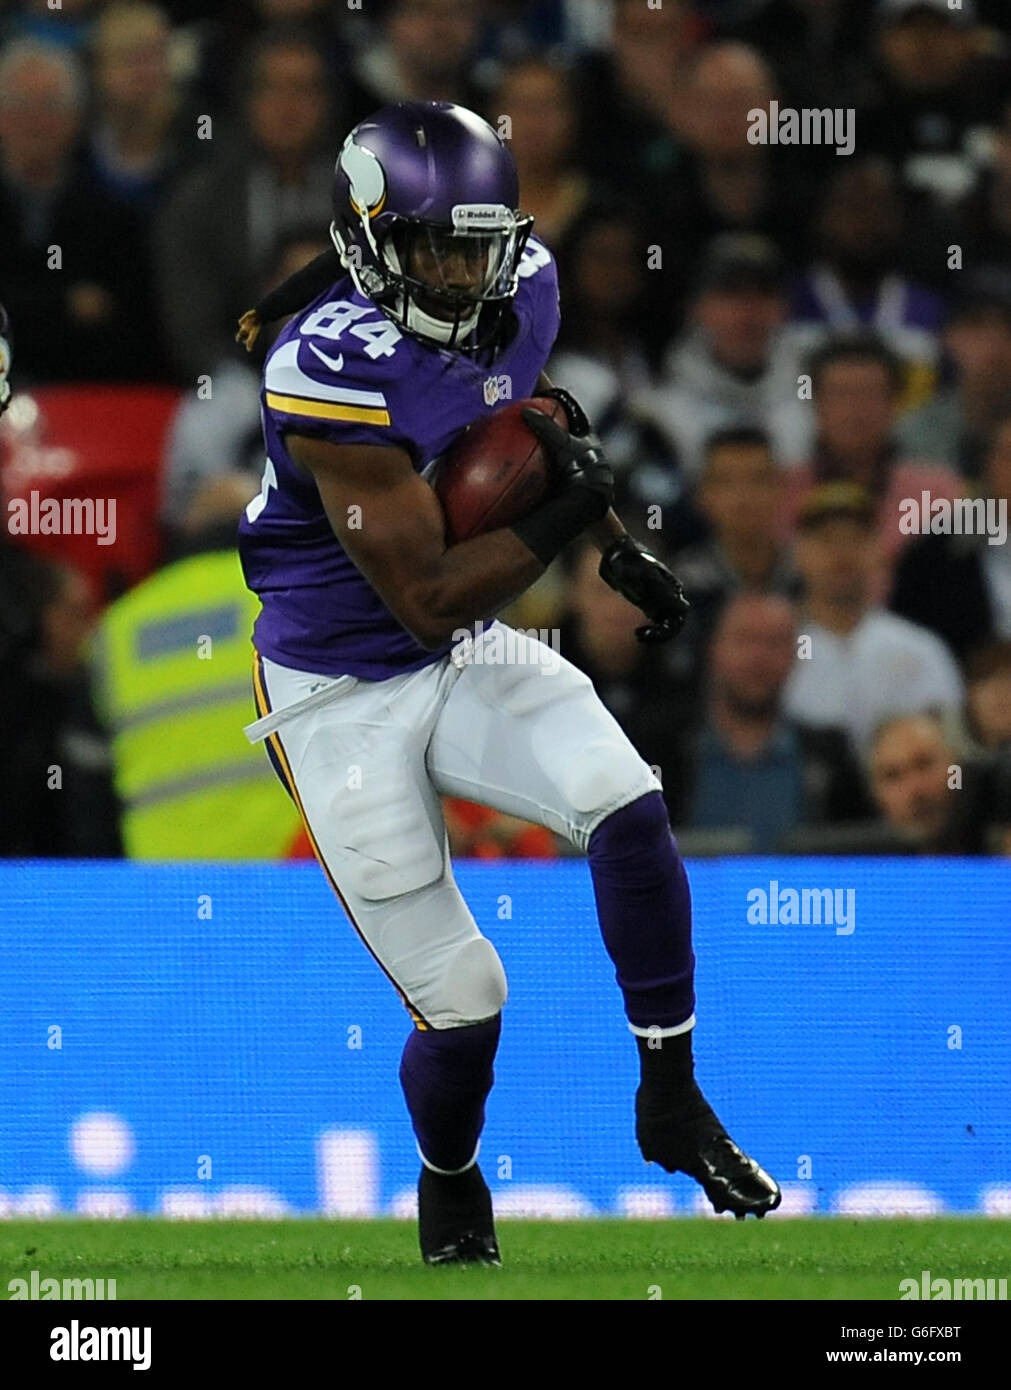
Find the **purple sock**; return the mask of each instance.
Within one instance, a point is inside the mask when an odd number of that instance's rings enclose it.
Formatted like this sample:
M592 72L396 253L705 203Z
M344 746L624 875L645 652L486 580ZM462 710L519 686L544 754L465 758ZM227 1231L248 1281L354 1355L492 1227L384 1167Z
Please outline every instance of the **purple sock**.
M589 842L588 857L603 940L615 967L629 1022L637 1028L671 1028L690 1020L694 1007L691 899L687 876L674 839L662 794L652 791L610 815L594 830Z
M404 1047L399 1075L419 1146L430 1166L447 1171L460 1170L472 1160L485 1117L485 1101L493 1083L493 1062L499 1040L501 1016L465 1028L413 1030Z

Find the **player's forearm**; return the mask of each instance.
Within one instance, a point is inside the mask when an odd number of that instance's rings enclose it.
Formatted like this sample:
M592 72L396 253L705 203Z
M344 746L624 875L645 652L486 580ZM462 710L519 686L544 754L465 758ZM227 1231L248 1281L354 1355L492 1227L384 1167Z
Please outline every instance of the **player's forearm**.
M616 540L620 539L627 534L627 529L612 508L607 513L602 520L588 528L587 533L593 542L602 553Z
M602 551L627 532L612 510L598 522L587 524L585 512L594 507L593 494L584 489L572 489L511 526L451 547L441 554L434 574L429 578L428 597L423 607L424 616L435 621L438 636L430 645L436 649L461 628L469 626L479 618L488 618L519 596L539 577L557 553L583 530L592 536ZM416 627L409 629L418 636Z
M452 546L443 552L430 574L416 592L410 629L427 648L434 649L453 639L460 629L467 628L479 619L491 617L523 593L543 573L543 566L512 530L500 529Z
M514 528L499 530L449 548L440 558L439 574L430 610L450 621L451 633L481 617L490 617L525 591L544 572L546 556L534 553L520 523ZM612 509L600 521L584 528L602 551L627 532ZM584 529L573 524L572 530Z

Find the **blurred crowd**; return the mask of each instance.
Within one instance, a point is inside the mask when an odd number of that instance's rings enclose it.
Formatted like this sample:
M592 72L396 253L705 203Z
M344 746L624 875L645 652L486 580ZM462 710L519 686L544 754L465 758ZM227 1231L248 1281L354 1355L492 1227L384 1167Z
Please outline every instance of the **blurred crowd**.
M235 559L236 519L260 487L259 372L269 333L248 357L233 340L239 314L326 247L332 165L343 134L358 120L395 99L451 99L481 112L508 140L519 170L522 206L558 259L564 322L548 374L583 402L615 465L621 518L680 574L693 609L677 642L646 648L634 637L641 615L599 580L593 547L579 543L504 617L555 634L659 776L681 845L690 853L1011 853L1011 150L1011 6L1001 0L537 0L61 0L20 0L0 12L0 296L12 323L14 395L1 431L4 501L32 478L72 480L74 451L96 399L114 423L162 402L166 417L134 464L150 484L151 517L120 507L121 532L151 524L153 559L130 571L103 552L92 565L53 537L0 536L0 696L9 753L0 811L0 854L15 855L283 858L309 849L259 750L247 747L250 606ZM567 850L549 834L465 803L446 803L452 843L458 854L550 856ZM755 139L753 113L818 110L852 121L852 147ZM942 523L971 502L974 534ZM191 659L205 638L214 660Z

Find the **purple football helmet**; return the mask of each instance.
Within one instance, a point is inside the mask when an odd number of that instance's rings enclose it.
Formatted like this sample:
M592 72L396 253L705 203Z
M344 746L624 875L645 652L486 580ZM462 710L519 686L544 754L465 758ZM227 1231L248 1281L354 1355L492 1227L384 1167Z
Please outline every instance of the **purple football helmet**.
M464 107L444 102L403 102L385 108L358 124L346 138L335 166L331 237L357 289L409 333L429 343L466 352L479 352L497 340L516 289L520 258L534 219L518 212L518 176L508 147L485 121Z

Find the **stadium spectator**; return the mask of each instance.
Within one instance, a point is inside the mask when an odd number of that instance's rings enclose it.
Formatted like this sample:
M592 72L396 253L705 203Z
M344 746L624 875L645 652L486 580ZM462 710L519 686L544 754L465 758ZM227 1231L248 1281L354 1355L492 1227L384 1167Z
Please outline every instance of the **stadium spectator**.
M997 123L1008 92L1008 71L1005 56L988 53L980 42L973 0L962 0L956 8L944 0L879 0L878 91L859 117L863 148L885 154L895 165L907 187L921 190L942 204L965 196L975 182L982 158L981 132Z
M951 766L956 763L956 753L940 723L929 712L886 720L874 733L869 750L869 762L872 794L888 828L895 832L900 842L925 850L936 842L948 824L952 813L953 791L949 782Z
M873 31L872 15L878 0L759 0L758 5L748 4L726 24L725 35L756 48L772 66L783 93L783 102L793 108L845 108L863 104L859 98L868 81L868 37Z
M888 598L896 559L912 535L901 526L904 502L928 492L931 497L951 501L958 495L960 483L956 474L944 465L906 458L899 453L895 434L906 377L900 360L875 335L857 335L832 341L814 353L807 366L814 400L817 434L812 464L789 475L787 514L792 522L803 499L819 484L837 481L852 483L868 491L876 503L879 569L874 590L876 598Z
M609 452L613 449L618 466L615 473L615 507L630 533L668 559L676 552L700 543L706 536L706 523L699 513L670 443L649 419L642 418L634 406L607 412L603 418L606 433L602 437Z
M7 857L119 857L122 852L108 743L95 714L83 651L96 617L92 592L80 573L0 542L0 714L8 743L0 798L0 855Z
M760 427L769 434L777 457L788 467L807 455L811 440L810 408L798 399L797 382L798 364L783 328L787 314L784 263L772 243L763 238L728 233L714 241L702 266L688 327L668 352L659 382L640 396L641 408L675 446L686 479L693 482L701 471L706 440L719 429L742 425Z
M708 639L719 613L730 597L744 589L794 599L799 596L799 583L788 548L780 535L780 515L784 492L783 475L773 455L767 434L753 427L730 427L713 435L707 442L703 469L695 490L695 506L710 530L706 538L675 553L675 568L691 599L690 632L698 633L703 643Z
M383 0L370 8L379 10L379 31L375 41L365 47L354 62L353 75L359 90L357 100L365 106L354 119L359 119L384 105L401 100L447 100L481 111L485 106L484 94L474 80L472 73L482 25L482 7L477 0Z
M793 263L801 260L806 247L810 209L815 191L807 170L807 161L797 156L796 148L749 141L750 112L767 108L778 95L772 71L756 51L738 43L716 43L702 49L678 97L676 131L688 150L687 158L671 180L665 214L678 256L689 272L712 237L724 232L752 232L770 236Z
M936 715L926 712L887 720L875 731L868 754L872 795L883 820L883 829L893 842L878 846L896 852L931 854L960 854L1011 853L1007 840L1011 819L1011 777L993 761L963 761Z
M995 432L986 460L981 492L972 513L972 532L958 534L952 517L951 533L923 534L905 550L898 565L890 605L894 612L939 634L964 663L975 648L999 638L1011 638L1011 543L1007 535L1008 510L1011 505L1011 416ZM966 500L972 501L972 489L966 488Z
M23 382L110 379L136 380L158 375L160 368L158 336L151 328L149 268L142 226L131 213L94 185L75 157L84 112L85 90L81 68L71 53L27 39L12 42L0 55L0 293L17 327L19 368Z
M815 260L795 284L791 313L792 333L801 352L811 352L833 336L871 330L907 364L907 399L917 404L929 396L935 383L944 303L938 295L908 276L912 250L894 170L883 158L844 163L826 185L814 222Z
M167 444L162 486L161 517L171 553L175 553L181 541L184 519L197 492L213 479L219 482L221 496L229 485L244 505L258 490L264 464L260 403L261 372L265 354L284 325L280 322L266 326L259 334L254 351L243 360L225 358L213 374L210 395L198 389L185 395L175 416ZM320 254L330 244L316 229L306 227L283 238L262 289L268 291Z
M88 129L87 166L94 183L108 194L135 207L150 209L185 157L197 151L196 115L188 125L170 64L170 27L164 10L149 0L114 0L96 19L92 48L96 108Z
M593 545L583 541L565 558L568 577L560 634L560 653L590 677L599 696L646 761L657 770L665 790L676 783L677 729L697 716L696 673L686 665L687 649L675 643L665 646L643 646L634 635L642 614L598 577L599 553Z
M995 642L977 650L969 663L965 718L968 735L978 750L1011 756L1011 639Z
M83 54L91 31L94 15L100 10L103 0L61 0L58 5L49 0L16 0L0 19L0 46L7 40L30 39Z
M518 170L524 211L534 215L538 237L556 251L574 222L585 209L591 192L588 176L574 162L575 108L567 76L560 68L540 58L527 58L507 70L488 106L490 120L493 125L508 117L509 145Z
M902 450L908 457L951 464L966 478L979 478L991 433L1011 413L1011 271L997 266L969 273L965 283L956 290L944 337L945 349L955 369L952 384L940 387L929 401L897 423L896 437Z
M1011 100L1004 108L1002 121L993 133L992 158L988 166L982 170L975 186L958 206L957 212L965 255L965 264L974 265L990 262L1006 265L1011 262Z
M600 421L614 409L622 410L624 401L649 385L651 379L647 335L651 301L655 305L655 288L646 260L647 235L640 215L618 205L597 203L587 208L571 226L563 244L558 248L561 298L565 308L551 369L572 390L599 428Z
M287 30L265 33L250 55L245 138L239 147L226 149L180 182L156 221L156 241L162 310L174 362L180 377L191 383L240 351L234 342L235 322L254 300L260 269L283 234L310 223L326 227L332 215L330 202L334 149L324 61L305 37Z
M178 31L177 45L184 53L193 105L202 113L211 113L226 122L233 120L242 101L241 83L249 49L265 33L278 27L296 27L313 45L327 68L330 97L336 109L335 128L345 131L375 108L349 70L350 58L345 32L354 16L342 6L338 11L331 0L227 0L222 4L203 6L203 12Z
M805 638L786 691L786 708L792 717L809 725L844 728L858 752L863 753L875 728L889 715L920 712L926 709L956 710L963 699L963 682L952 653L935 634L877 606L871 600L878 565L874 501L866 491L849 482L823 485L807 495L800 514L794 553L804 590L801 635Z
M686 507L684 482L673 447L636 405L636 396L650 387L653 349L649 327L664 319L655 309L662 294L654 273L647 268L645 219L641 212L608 202L596 202L577 220L559 251L563 312L561 332L547 374L573 392L588 414L605 445L617 478L619 507L625 524L638 535L649 524L650 508L662 508L662 537L653 528L649 540L661 539L667 549L696 534L698 530Z
M678 175L683 151L673 129L679 92L687 80L689 61L699 42L699 27L688 5L679 0L669 0L659 9L650 10L636 0L616 0L610 45L581 57L574 74L580 114L580 146L589 169L600 177L613 179L617 173L636 201L657 202L660 198L660 183Z
M745 593L732 597L719 619L710 650L705 711L701 729L687 737L681 729L681 746L673 766L675 783L665 782L673 823L694 829L741 828L748 830L754 852L773 852L783 837L798 827L858 819L868 810L859 772L843 732L827 728L807 728L786 717L782 697L796 654L796 614L791 603L779 596Z
M610 18L606 8L594 3L587 5L566 0L498 0L482 0L483 36L477 63L479 69L513 61L532 52L575 53L597 47L608 40Z
M187 553L135 586L105 609L95 648L94 671L97 708L111 740L116 787L123 806L122 830L126 856L134 860L285 859L301 825L295 805L282 794L261 746L251 746L242 730L249 723L250 633L259 605L244 583L236 547L238 518L248 498L222 480L212 480L194 496L183 522Z

